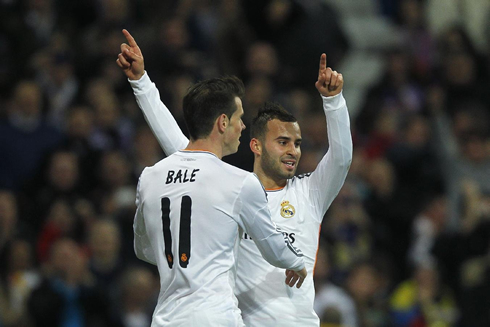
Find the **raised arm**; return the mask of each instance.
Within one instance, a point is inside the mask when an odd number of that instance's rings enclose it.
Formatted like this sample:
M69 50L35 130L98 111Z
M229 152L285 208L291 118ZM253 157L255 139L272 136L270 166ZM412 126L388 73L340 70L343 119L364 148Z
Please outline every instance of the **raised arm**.
M308 179L310 199L316 203L315 207L318 208L321 217L322 217L340 190L344 182L352 160L353 147L350 129L350 120L345 100L342 94L342 90L344 82L342 74L332 70L327 64L327 59L325 54L321 54L318 79L315 85L323 100L323 107L326 117L327 129L329 148L315 170Z
M138 105L142 111L146 120L166 155L169 155L177 151L186 147L189 141L183 133L169 110L163 103L160 98L159 92L154 83L152 83L144 68L144 58L140 49L135 40L129 32L124 29L123 32L128 43L121 44L121 50L116 61L118 65L126 75L133 90Z

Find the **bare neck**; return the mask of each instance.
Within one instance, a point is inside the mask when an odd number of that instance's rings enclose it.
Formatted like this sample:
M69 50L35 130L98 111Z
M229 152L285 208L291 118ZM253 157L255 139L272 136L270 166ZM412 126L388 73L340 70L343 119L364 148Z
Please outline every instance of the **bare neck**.
M287 179L283 179L283 178L276 179L266 174L260 165L257 159L254 162L254 167L253 171L257 176L261 182L265 189L270 190L277 189L285 187L287 183Z

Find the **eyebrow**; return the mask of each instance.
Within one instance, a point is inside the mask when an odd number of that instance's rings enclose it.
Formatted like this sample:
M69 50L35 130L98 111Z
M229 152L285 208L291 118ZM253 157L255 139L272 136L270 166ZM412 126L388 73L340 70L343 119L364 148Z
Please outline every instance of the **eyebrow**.
M288 141L293 140L289 137L284 136L280 136L275 139L276 140L283 140ZM302 138L299 138L294 141L296 142L302 142Z

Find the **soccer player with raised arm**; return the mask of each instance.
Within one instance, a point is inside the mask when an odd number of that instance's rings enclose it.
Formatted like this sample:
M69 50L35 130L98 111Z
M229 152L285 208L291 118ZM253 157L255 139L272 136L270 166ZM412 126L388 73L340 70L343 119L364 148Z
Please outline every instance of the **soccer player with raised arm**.
M175 152L152 166L144 169L139 180L137 192L137 209L134 222L134 245L137 258L158 266L161 287L151 326L244 326L234 293L237 248L242 232L252 235L262 260L282 270L287 269L288 285L300 287L307 274L304 261L296 250L276 227L271 220L265 192L257 176L223 162L221 158L238 150L240 136L245 127L241 119L244 113L241 100L244 90L243 84L237 77L224 77L202 81L191 87L185 96L183 102L184 118L190 134L190 142L181 150ZM132 64L120 56L118 62L122 68L131 69Z
M326 54L321 54L318 79L315 85L323 100L323 107L326 117L328 135L329 149L312 173L295 176L296 169L301 155L301 135L300 128L295 118L280 106L271 104L265 106L254 119L252 125L250 147L254 154L254 171L266 189L272 219L293 244L302 249L308 274L301 289L288 288L282 280L283 271L267 263L260 255L260 250L254 243L254 236L245 233L240 243L235 293L238 299L245 326L319 326L320 322L313 308L314 295L313 272L318 247L320 226L326 211L342 187L352 160L352 143L349 117L345 101L342 95L343 76L326 65ZM188 141L165 105L161 102L158 90L144 70L144 63L142 53L130 35L124 31L129 44L122 44L120 57L132 63L131 68L124 70L133 89L138 104L142 110L146 119L167 155L186 147Z

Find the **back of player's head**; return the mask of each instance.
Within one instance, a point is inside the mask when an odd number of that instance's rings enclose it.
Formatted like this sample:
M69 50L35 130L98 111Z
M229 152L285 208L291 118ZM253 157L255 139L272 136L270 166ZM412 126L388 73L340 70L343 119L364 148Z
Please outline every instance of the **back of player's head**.
M202 81L192 86L188 91L184 98L183 103L184 118L188 129L191 140L201 139L207 137L211 132L215 121L221 114L225 114L230 118L237 109L235 98L241 98L244 94L244 86L242 81L238 78L234 76L224 76L226 77L214 78Z
M268 130L267 123L272 120L276 119L282 122L297 122L296 118L279 104L274 102L266 102L259 110L258 114L252 121L250 135L251 133L251 138L256 138L263 141Z

